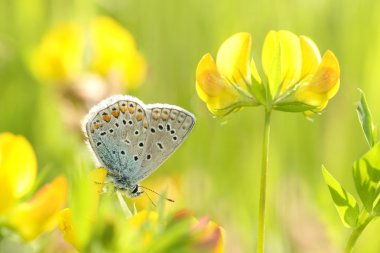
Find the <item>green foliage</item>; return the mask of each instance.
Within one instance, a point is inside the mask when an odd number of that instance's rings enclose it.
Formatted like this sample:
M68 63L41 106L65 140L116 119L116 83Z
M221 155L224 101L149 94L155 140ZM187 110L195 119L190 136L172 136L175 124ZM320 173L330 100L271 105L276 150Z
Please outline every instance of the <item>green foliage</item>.
M380 171L380 143L377 143L374 147L358 160L354 163L353 168L353 175L355 183L356 189L364 206L370 214L372 211L375 200L378 198L379 193Z
M368 108L365 95L362 90L358 89L361 94L361 95L359 103L357 107L357 113L366 139L370 147L374 146L377 139L377 132L375 126L373 122L371 113Z
M340 217L344 225L348 227L356 227L357 221L359 214L359 207L354 197L342 187L340 183L332 176L324 166L322 166L322 171L325 180L328 186L333 200Z
M380 215L380 142L377 142L376 130L363 92L360 89L361 97L357 109L358 117L366 139L371 149L353 164L353 176L356 190L364 207L359 214L359 207L355 199L350 193L346 192L339 182L323 167L322 169L325 180L328 186L333 200L344 225L353 228L352 232L346 246L345 252L350 253L362 232L372 219Z

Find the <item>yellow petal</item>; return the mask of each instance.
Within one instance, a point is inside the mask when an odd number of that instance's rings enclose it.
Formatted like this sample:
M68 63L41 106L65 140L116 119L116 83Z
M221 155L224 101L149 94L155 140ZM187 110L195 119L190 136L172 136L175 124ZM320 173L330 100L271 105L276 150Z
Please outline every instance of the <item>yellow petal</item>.
M98 198L100 193L101 193L103 188L105 179L107 175L107 169L103 168L97 168L93 170L92 169L90 176L91 185L93 186L93 195L97 197Z
M207 226L206 230L210 231L216 231L216 233L214 232L214 233L216 236L215 241L215 245L213 251L213 253L222 253L224 252L224 248L225 234L224 229L214 222L213 221L209 221L209 222L207 225Z
M332 98L337 92L339 88L340 80L340 69L338 60L335 56L331 51L327 51L323 57L322 61L314 75L309 83L301 87L296 93L296 97L298 100L311 105L317 106L319 107L318 111L322 110L327 104L328 100Z
M157 224L159 216L157 212L151 211L143 210L132 216L128 221L129 225L130 223L131 228L138 229L146 222L150 222L154 224Z
M255 80L257 84L261 84L262 82L262 81L258 72L257 69L255 61L252 58L251 63L251 67L250 65L252 78L254 78L254 80Z
M202 58L199 63L196 72L196 88L198 95L207 105L210 111L214 113L215 112L226 108L232 105L238 101L239 95L235 89L221 76L216 67L214 60L210 54L205 54Z
M82 32L79 26L74 24L65 24L51 30L44 36L40 45L35 52L32 59L32 72L40 79L48 81L55 81L70 80L76 78L83 68L83 61L82 63L84 49L83 48L83 39Z
M241 88L248 91L246 82L250 83L250 67L251 41L251 35L248 33L237 33L229 38L223 43L219 49L217 54L216 61L217 68L220 74L224 77L230 82L238 84Z
M302 65L301 78L304 77L309 74L315 72L321 61L321 56L317 46L316 45L311 39L305 36L300 36L300 42L302 53Z
M37 192L30 201L19 204L12 212L9 218L9 224L20 234L23 239L27 241L35 239L40 233L53 229L58 223L57 216L59 211L66 201L67 193L67 182L65 177L59 176L49 184L46 185Z
M142 231L141 238L142 236L143 245L149 245L152 241L152 239L156 232L159 215L157 212L144 210L139 212L135 215L128 219L129 229L133 229L137 231ZM142 228L144 227L145 229ZM145 228L150 228L148 229Z
M321 63L313 78L310 83L312 90L317 93L324 94L330 99L336 94L339 88L340 72L339 62L335 56L331 51L327 51L324 55Z
M93 49L93 57L91 61L92 68L95 72L118 81L122 81L130 88L139 84L145 76L146 69L146 65L144 60L137 50L134 38L129 32L112 19L107 17L98 17L93 23L91 32L92 36L91 41Z
M286 90L294 85L299 80L302 66L302 58L299 37L288 31L280 31L278 32L272 31L267 34L263 47L262 58L263 69L268 79L270 90L272 97L282 94Z
M65 208L60 212L58 217L59 223L59 229L62 231L64 239L72 245L77 249L79 249L79 244L78 246L76 231L73 225L72 218L72 213L70 209L69 208Z
M26 194L31 188L34 183L37 171L37 161L32 147L28 141L22 136L15 135L8 133L0 134L0 210L0 214L9 209L15 202L19 198Z

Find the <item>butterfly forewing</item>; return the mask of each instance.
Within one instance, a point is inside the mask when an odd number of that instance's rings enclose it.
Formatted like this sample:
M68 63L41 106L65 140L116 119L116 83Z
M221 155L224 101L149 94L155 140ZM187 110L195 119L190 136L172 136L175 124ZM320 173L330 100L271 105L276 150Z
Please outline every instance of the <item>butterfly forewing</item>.
M91 146L101 165L105 167L115 174L122 175L128 175L133 174L136 169L140 167L142 161L143 147L139 147L146 138L148 123L144 108L144 104L132 97L125 97L118 99L112 97L94 108L93 118L90 118L86 124L86 132Z

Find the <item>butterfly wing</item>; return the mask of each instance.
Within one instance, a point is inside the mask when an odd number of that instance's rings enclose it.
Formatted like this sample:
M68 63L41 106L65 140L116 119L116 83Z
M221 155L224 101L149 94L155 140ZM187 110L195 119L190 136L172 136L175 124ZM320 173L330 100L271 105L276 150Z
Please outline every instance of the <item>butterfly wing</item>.
M153 104L146 106L146 114L148 119L149 125L147 132L146 142L141 164L139 170L136 170L132 177L133 182L136 183L147 177L155 171L184 141L192 129L195 123L195 117L189 112L177 106L164 104Z
M100 164L109 170L112 174L116 174L128 179L141 167L142 159L144 151L144 143L147 137L147 130L149 126L144 104L136 98L129 96L121 96L119 95L108 98L92 108L83 123L83 126L92 150Z

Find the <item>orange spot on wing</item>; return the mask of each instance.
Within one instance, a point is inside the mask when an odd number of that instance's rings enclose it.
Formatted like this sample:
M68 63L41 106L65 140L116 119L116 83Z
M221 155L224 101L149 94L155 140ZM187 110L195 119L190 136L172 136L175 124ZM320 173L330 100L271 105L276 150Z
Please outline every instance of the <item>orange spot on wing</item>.
M137 114L136 117L137 121L141 121L143 119L143 115L141 114Z
M118 110L112 110L111 113L115 118L119 118L118 117L120 113L120 111Z
M104 121L109 122L111 119L112 118L108 115L103 115L102 117Z

